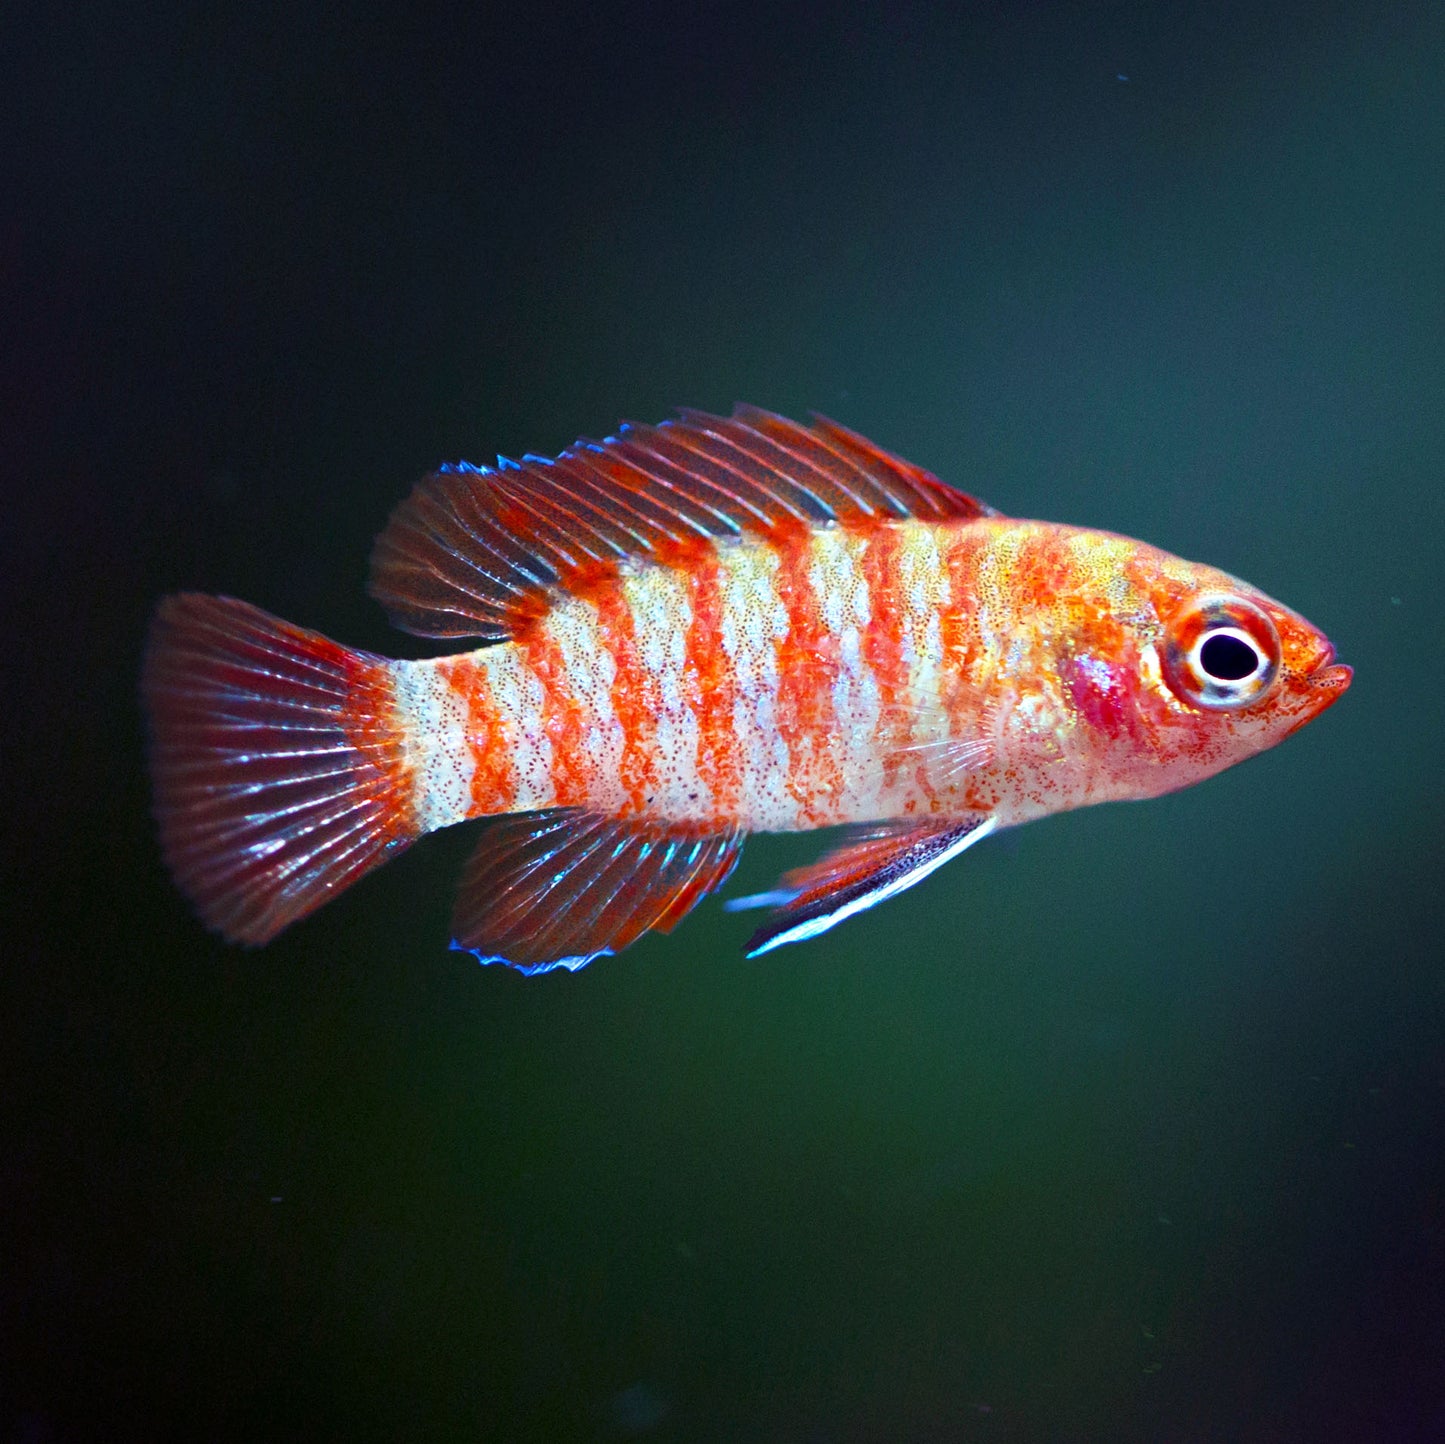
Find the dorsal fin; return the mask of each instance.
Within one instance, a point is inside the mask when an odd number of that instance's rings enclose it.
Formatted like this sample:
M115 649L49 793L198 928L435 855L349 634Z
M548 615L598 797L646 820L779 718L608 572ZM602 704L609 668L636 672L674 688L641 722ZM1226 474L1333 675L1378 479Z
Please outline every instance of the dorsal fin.
M824 417L807 427L753 407L739 406L727 420L691 410L656 427L629 424L603 442L580 441L553 460L532 456L492 468L451 467L426 477L394 512L373 553L370 589L398 626L419 635L503 640L544 608L553 589L568 590L631 559L650 560L709 538L764 534L792 525L816 526L872 518L968 519L995 514L991 508Z

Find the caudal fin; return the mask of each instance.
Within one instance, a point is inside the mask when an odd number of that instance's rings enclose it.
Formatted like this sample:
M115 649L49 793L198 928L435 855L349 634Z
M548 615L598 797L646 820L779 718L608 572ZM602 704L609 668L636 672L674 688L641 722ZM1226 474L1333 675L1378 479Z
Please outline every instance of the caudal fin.
M393 687L387 662L371 654L354 652L233 598L181 593L160 603L150 629L141 689L149 719L151 772L163 851L172 873L207 925L236 942L263 943L415 840L417 832L402 739L393 718Z

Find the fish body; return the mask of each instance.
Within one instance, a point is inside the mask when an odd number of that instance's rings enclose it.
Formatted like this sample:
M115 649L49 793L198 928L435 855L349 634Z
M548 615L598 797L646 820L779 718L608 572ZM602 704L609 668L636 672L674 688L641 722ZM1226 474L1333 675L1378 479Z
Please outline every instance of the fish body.
M991 831L1089 803L1151 797L1201 780L1278 742L1340 697L1351 679L1322 633L1292 611L1229 575L1110 533L1008 518L828 421L803 427L746 407L727 420L697 415L489 471L453 467L423 481L377 543L372 588L402 626L431 636L480 636L483 646L434 659L396 662L351 652L230 599L184 596L161 605L145 674L162 838L174 872L210 924L243 941L262 941L419 835L469 819L490 818L461 889L456 944L529 971L575 966L676 921L727 878L747 833L852 826L845 845L752 902L775 905L752 951L813 935L915 882Z
M886 819L988 813L1005 826L1087 803L1157 795L1206 776L1258 750L1261 718L1219 720L1181 707L1166 687L1159 662L1166 620L1190 592L1239 593L1238 581L1121 537L1046 523L983 518L965 522L885 521L857 529L825 528L778 540L708 542L671 566L648 565L606 580L584 597L563 597L523 638L454 657L392 664L423 830L504 812L564 807L706 828L789 832ZM1286 631L1294 677L1309 680L1325 652L1275 604L1253 592ZM1301 708L1325 695L1317 678L1302 687Z

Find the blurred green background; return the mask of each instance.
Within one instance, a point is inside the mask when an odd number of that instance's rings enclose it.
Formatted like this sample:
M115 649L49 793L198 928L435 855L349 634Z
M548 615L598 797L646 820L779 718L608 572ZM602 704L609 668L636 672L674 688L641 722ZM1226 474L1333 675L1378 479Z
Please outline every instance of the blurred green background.
M428 8L294 3L62 7L19 1L2 20L4 448L3 952L0 1025L0 1437L796 1441L1445 1439L1445 1024L1439 579L1445 521L1445 12L1438 5L1200 4ZM1109 527L1241 574L1320 623L1358 673L1347 701L1277 751L1187 794L1058 818L989 843L904 898L812 943L744 962L749 919L707 904L679 931L577 974L525 979L446 950L450 894L469 836L436 837L264 951L232 950L203 933L163 874L151 831L135 688L142 632L156 596L181 587L233 593L355 645L419 656L363 593L369 541L415 478L443 459L557 450L578 435L736 400L831 415L1012 513ZM733 886L750 891L818 851L818 838L754 843Z

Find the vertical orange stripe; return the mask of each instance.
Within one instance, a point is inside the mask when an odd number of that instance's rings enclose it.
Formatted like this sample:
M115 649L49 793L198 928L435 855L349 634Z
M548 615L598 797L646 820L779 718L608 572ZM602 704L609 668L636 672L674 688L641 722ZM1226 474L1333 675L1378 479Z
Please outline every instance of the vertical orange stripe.
M980 622L981 606L1003 621L1005 600L993 581L985 578L985 562L1004 529L1013 523L976 522L945 532L940 545L950 582L950 595L940 617L946 677L942 698L952 737L961 741L989 733L993 704L997 699L997 680L991 673ZM963 782L963 801L977 810L990 811L995 804L978 775L969 775Z
M874 678L879 694L879 724L875 741L884 769L884 787L894 785L899 768L898 749L907 743L911 735L909 672L903 656L903 637L908 621L908 599L902 595L899 574L899 556L905 540L902 528L895 524L873 522L868 528L860 565L869 596L870 618L860 637L861 659Z
M780 563L774 584L788 619L787 634L778 647L779 674L776 722L789 748L788 793L799 803L798 824L805 826L826 825L831 819L826 806L830 795L836 796L841 781L831 743L836 723L832 689L840 667L838 640L827 627L809 575L812 559L810 530L801 524L778 530L777 543Z
M943 532L940 538L940 552L949 580L949 596L940 613L940 631L946 670L961 684L969 682L980 656L981 640L978 624L978 592L979 560L987 539L977 525Z
M475 764L471 784L471 816L480 817L506 811L513 806L516 796L516 779L512 759L511 735L515 728L515 720L504 717L496 706L488 672L473 656L464 655L438 661L438 673L464 704L467 714L466 742Z
M618 575L595 589L590 599L597 608L600 635L613 656L616 668L611 690L612 707L623 733L623 750L620 768L620 784L628 796L631 813L642 813L655 783L654 741L656 736L657 687L642 661L637 642L635 622Z
M714 543L699 547L687 566L691 583L691 620L686 639L687 675L698 723L698 777L712 795L717 822L730 822L736 819L742 791L742 746L736 732L734 705L737 693L737 677L722 642L724 572Z
M939 616L946 677L940 694L953 738L962 740L977 734L983 719L983 700L991 690L991 679L979 675L984 658L982 639L979 627L979 595L980 563L991 537L977 525L961 529L940 544L949 578L949 598Z

